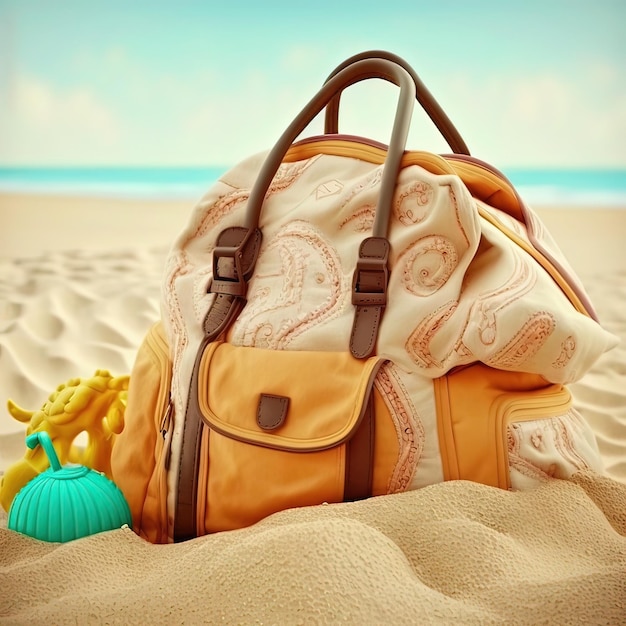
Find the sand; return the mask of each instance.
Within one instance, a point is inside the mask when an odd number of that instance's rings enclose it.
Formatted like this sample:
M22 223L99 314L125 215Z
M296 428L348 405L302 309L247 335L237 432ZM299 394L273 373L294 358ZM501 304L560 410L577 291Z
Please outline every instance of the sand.
M348 505L335 505L279 514L251 529L208 537L180 546L150 547L128 530L113 531L59 547L39 543L0 528L0 589L8 592L0 600L0 620L4 623L55 623L68 614L106 623L197 623L200 618L233 623L293 623L326 623L346 619L350 623L411 622L417 611L434 623L532 623L565 623L579 616L593 618L592 602L604 602L601 622L616 623L616 615L626 617L626 288L626 209L536 208L581 279L604 326L623 340L618 347L605 354L573 389L576 406L594 428L607 476L576 475L572 482L554 481L531 493L509 493L464 483L439 485L414 493ZM144 201L0 194L0 472L24 454L24 425L12 419L5 408L8 397L30 411L38 407L58 384L76 376L87 377L100 367L117 374L129 374L137 347L149 325L159 317L158 296L167 247L184 223L194 201ZM47 580L36 602L17 580ZM102 573L103 586L83 582ZM450 551L433 552L433 545L450 546ZM462 552L453 580L448 575ZM562 594L556 607L553 594Z

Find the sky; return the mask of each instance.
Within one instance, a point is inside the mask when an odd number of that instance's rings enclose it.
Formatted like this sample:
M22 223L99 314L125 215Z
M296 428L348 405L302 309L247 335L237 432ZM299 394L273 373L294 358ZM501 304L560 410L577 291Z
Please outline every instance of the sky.
M364 50L383 49L399 55L410 63L456 125L474 155L499 167L626 167L626 2L619 0L270 0L217 2L184 0L0 0L0 166L229 166L256 152L268 149L341 60ZM349 88L342 99L340 131L388 142L398 89L384 81L373 80ZM427 118L416 106L408 148L440 152L450 151ZM318 118L304 134L323 132Z

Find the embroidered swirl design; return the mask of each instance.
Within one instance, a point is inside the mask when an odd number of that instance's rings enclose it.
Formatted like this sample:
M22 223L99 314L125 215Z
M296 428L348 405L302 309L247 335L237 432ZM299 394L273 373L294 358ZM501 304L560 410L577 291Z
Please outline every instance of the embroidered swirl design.
M291 163L282 163L279 167L269 187L268 195L272 195L288 188L301 177L303 173L317 161L323 155L317 155L304 161L298 161Z
M426 369L433 367L438 368L442 368L445 362L453 352L452 350L442 358L438 358L431 353L430 345L437 333L440 332L446 323L457 309L458 305L458 301L451 301L446 303L425 317L410 335L405 345L405 350L415 364L419 367ZM460 345L460 337L450 343L454 346Z
M532 358L542 347L554 330L556 325L554 317L549 312L538 312L531 317L505 346L486 362L490 366L503 369L522 369L522 365Z
M405 250L400 261L402 270L402 284L407 291L415 295L423 297L431 295L442 287L450 277L458 263L458 256L455 248L450 240L440 235L431 235L422 238Z
M426 218L430 211L431 207L431 203L434 193L431 185L422 181L415 181L399 191L396 195L394 205L394 211L399 222L405 226L410 226L421 222Z
M353 231L360 233L370 233L373 227L375 214L375 206L372 204L367 204L360 207L356 210L339 224L339 228L342 229L348 225L351 225Z
M424 427L406 390L399 377L397 369L392 363L386 362L381 366L374 383L375 387L381 395L389 411L395 426L399 449L398 460L389 481L387 488L387 493L397 493L408 489L422 454L425 437Z
M338 209L340 212L349 203L363 193L367 194L376 188L380 183L382 179L382 174L383 168L380 166L369 172L354 185L344 188Z
M552 367L559 369L565 367L570 360L573 356L576 348L576 342L573 336L569 335L561 344L561 351L558 358L552 363Z
M320 232L307 222L296 220L288 224L275 235L262 252L257 263L257 270L251 280L248 303L231 329L231 341L236 344L274 349L285 349L288 344L307 330L323 322L338 313L344 300L345 286L339 257ZM315 306L309 308L308 304L312 299L306 295L309 290L316 290ZM276 271L266 272L264 268L275 267ZM271 263L262 263L268 259L272 259Z
M554 436L555 447L560 456L569 464L573 466L578 470L587 470L592 469L587 461L580 453L576 445L576 430L584 432L587 428L583 418L574 407L566 413L555 418L550 421Z
M530 291L535 285L537 278L532 265L523 262L519 257L515 255L513 270L505 282L498 288L480 295L473 307L472 315L478 320L478 336L483 345L491 345L497 340L497 313L501 310L510 305Z
M526 430L522 424L517 423L509 424L507 432L507 438L510 467L526 477L535 480L545 480L551 477L563 477L563 473L573 470L591 470L591 465L581 454L577 446L577 432L585 431L586 427L584 420L576 410L572 408L565 413L537 422L537 426ZM546 463L541 463L532 457L535 450L546 454Z
M507 442L509 466L511 470L515 470L521 475L534 481L544 481L553 476L556 471L556 466L553 465L546 468L542 468L523 456L522 452L523 434L519 425L514 423L507 426Z

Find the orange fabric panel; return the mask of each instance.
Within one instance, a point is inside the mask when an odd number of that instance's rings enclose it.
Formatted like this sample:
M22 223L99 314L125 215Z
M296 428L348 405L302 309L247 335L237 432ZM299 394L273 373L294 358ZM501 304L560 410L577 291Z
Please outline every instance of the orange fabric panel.
M166 342L161 324L157 322L150 330L138 351L130 380L124 430L117 436L112 452L111 462L113 478L126 497L133 517L133 529L151 542L161 542L167 539L167 518L165 512L165 469L162 462L164 440L160 433L162 420L167 410L171 377L171 369Z
M474 481L502 488L510 488L507 440L507 425L512 422L554 417L565 413L571 405L571 396L568 390L561 385L548 383L538 375L497 370L479 363L459 369L433 381L437 409L438 433L445 480L460 479Z
M343 498L345 454L345 446L337 446L328 450L317 452L279 451L248 444L211 432L208 438L208 456L203 449L202 455L209 458L208 483L205 511L205 531L210 532L239 528L250 525L271 514L287 508L319 504L323 502L341 502Z
M233 346L226 343L213 343L205 351L200 368L199 404L205 421L212 429L232 437L264 446L305 451L325 448L336 445L349 437L357 424L372 383L372 376L381 361L375 357L362 361L345 352L278 351ZM289 397L289 411L284 424L274 431L264 431L256 423L257 406L262 393Z

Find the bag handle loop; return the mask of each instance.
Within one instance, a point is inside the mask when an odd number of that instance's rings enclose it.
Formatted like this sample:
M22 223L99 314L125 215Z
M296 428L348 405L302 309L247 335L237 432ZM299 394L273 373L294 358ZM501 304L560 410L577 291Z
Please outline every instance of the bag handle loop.
M390 60L381 58L365 58L348 65L331 77L301 111L283 133L266 158L252 188L248 203L244 227L231 227L220 233L213 254L213 278L209 291L217 295L204 320L205 335L212 340L218 337L238 315L245 303L248 280L252 274L261 242L261 232L258 226L261 210L271 184L287 152L293 143L314 118L329 102L346 88L362 80L380 76L390 77L400 88L400 92L391 137L383 170L372 235L361 243L353 280L352 301L356 308L350 343L351 353L358 358L366 358L373 353L380 323L387 299L389 242L387 237L396 182L408 135L416 94L415 81L402 66Z
M271 184L285 155L293 143L315 117L319 113L346 88L364 79L381 76L390 76L393 82L401 88L388 152L383 171L380 194L376 210L376 219L373 230L375 236L386 237L389 221L391 204L401 160L407 141L412 112L416 96L416 87L409 73L402 67L388 60L379 58L368 58L350 64L332 76L305 106L283 133L266 158L256 179L248 201L246 227L250 229L257 228L262 205Z
M374 50L360 53L351 57L339 65L328 77L327 81L347 67L364 59L378 58L390 61L406 70L415 84L417 100L440 132L454 153L470 155L469 149L458 131L442 108L432 95L415 71L404 59L392 53L380 50ZM337 134L341 91L331 99L326 108L324 134ZM397 84L393 75L381 72L371 74L370 78L380 78L388 81Z

